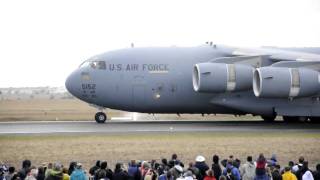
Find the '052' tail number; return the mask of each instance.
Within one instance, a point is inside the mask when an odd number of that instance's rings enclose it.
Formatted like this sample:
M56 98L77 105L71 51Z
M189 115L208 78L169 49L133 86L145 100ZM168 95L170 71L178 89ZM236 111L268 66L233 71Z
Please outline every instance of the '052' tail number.
M96 90L95 92L96 88L96 84L82 84L82 96L88 98L96 98Z

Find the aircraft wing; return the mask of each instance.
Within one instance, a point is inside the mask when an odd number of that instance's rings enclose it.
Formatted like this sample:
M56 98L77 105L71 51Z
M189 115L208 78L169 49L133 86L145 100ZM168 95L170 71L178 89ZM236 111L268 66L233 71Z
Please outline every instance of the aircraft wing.
M238 56L268 56L268 59L274 62L287 61L320 61L320 54L304 52L300 51L287 50L271 48L266 48L250 49L246 49L238 48L240 49L236 49L235 48L231 55Z

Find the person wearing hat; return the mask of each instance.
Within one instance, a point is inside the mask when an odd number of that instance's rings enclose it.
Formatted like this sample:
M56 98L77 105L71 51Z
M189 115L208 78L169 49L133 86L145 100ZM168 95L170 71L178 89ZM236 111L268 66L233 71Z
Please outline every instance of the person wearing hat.
M179 165L175 165L174 167L169 170L171 174L173 177L173 179L176 179L182 176L183 170L183 168Z
M70 180L85 180L87 179L85 173L82 169L82 165L81 163L77 163L76 166L75 170L73 171L70 177Z
M196 161L195 166L195 167L199 169L200 173L200 177L199 180L204 180L202 179L206 176L206 172L209 168L209 166L205 163L205 159L202 155L198 155L195 160Z

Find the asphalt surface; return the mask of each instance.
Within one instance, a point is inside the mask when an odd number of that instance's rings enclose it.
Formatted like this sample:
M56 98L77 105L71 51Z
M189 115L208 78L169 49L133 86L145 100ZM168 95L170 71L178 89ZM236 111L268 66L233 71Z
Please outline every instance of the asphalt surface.
M289 124L281 122L267 123L259 121L182 121L109 121L104 124L98 124L93 121L64 121L58 122L54 121L48 122L0 122L0 135L17 134L15 135L28 134L59 134L64 133L68 134L87 133L91 134L94 133L118 133L122 134L127 133L159 133L182 132L257 132L255 133L264 132L276 132L287 133L291 132L308 133L320 133L320 124L301 123Z

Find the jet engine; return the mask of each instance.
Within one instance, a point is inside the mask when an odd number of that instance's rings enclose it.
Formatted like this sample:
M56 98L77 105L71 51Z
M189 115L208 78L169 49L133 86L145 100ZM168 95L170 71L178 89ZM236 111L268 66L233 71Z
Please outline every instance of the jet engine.
M276 67L261 67L263 68L258 68L254 71L253 80L253 87L254 93L256 97L271 98L283 98L304 97L314 95L318 93L320 89L320 81L319 72L310 69L304 68L298 68Z
M216 93L220 93L224 92L248 90L252 88L253 67L241 64L236 64L214 63L209 62L205 63L199 63L194 66L193 75L193 86L195 91L199 92Z

